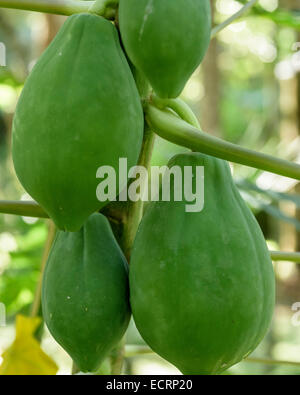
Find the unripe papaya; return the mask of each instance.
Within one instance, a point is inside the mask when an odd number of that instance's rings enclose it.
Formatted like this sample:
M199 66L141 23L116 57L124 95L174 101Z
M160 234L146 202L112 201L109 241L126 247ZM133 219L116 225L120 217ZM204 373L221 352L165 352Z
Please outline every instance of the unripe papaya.
M68 352L80 370L84 372L95 371L111 349L120 341L127 328L131 314L129 304L128 275L128 264L114 237L108 221L102 214L95 213L90 217L79 232L67 232L59 231L50 253L44 275L42 291L42 300L43 316L48 327L55 340Z
M133 64L146 76L157 95L163 98L171 98L179 96L189 78L201 62L207 50L210 41L211 23L211 17L210 0L120 0L119 13L119 22L122 39L127 53Z
M138 329L144 339L154 351L177 367L185 374L218 374L240 361L252 352L263 338L271 320L275 299L273 267L264 237L254 216L241 197L233 181L227 162L197 153L189 153L176 156L170 161L169 167L177 166L183 171L183 167L190 166L194 177L192 182L193 192L197 189L195 173L198 165L204 167L204 206L201 212L187 212L186 206L191 203L185 200L175 201L173 194L170 201L151 202L138 230L132 253L130 269L130 294L132 311ZM171 177L171 192L174 187L174 179Z
M26 82L16 109L13 126L13 157L15 169L19 179L26 190L44 209L52 218L60 229L71 231L78 231L89 215L104 206L107 202L100 202L96 196L97 183L96 173L99 166L110 166L114 168L118 177L119 158L127 158L129 167L136 165L141 147L143 132L143 113L137 89L127 61L122 51L116 29L112 23L98 16L87 14L80 14L69 17L56 37L38 61Z

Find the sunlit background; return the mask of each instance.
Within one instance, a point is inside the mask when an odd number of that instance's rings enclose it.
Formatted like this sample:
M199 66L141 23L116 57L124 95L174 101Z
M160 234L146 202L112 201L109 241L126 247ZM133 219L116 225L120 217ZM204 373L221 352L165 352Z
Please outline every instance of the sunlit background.
M189 103L197 115L203 130L226 140L263 152L300 163L300 0L260 0L247 16L234 23L220 33L217 39L213 40L203 65L196 71L183 92L182 98ZM0 67L0 200L29 199L15 176L11 158L11 123L17 100L25 80L37 59L55 35L65 18L35 13L0 9L0 42L4 43L6 50L6 66ZM0 214L0 302L6 306L7 318L6 326L0 327L0 357L14 340L16 314L29 315L39 277L43 249L47 236L48 226L47 221ZM300 251L300 185L295 181L235 164L232 168L235 180L244 198L253 210L272 250ZM291 306L300 301L300 265L289 262L276 262L275 267L277 279L277 305L271 330L251 358L259 358L300 362L300 319L296 320ZM127 336L127 353L124 372L130 374L180 374L177 370L154 354L136 355L137 346L145 346L132 323ZM254 361L240 363L229 370L228 374L300 374L300 365L258 363ZM58 374L70 374L71 360L52 338L46 330L40 336L43 350L55 361L59 368ZM241 8L244 2L229 0L212 1L214 8L214 23L219 24ZM174 153L183 152L182 148L157 138L153 158L153 165L165 165ZM104 363L100 372L108 374L108 363Z

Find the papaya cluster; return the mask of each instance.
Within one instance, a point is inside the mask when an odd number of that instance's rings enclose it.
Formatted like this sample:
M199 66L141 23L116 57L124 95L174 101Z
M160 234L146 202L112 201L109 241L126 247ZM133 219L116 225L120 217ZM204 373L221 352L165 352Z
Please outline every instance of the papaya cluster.
M59 229L48 259L43 281L42 302L44 319L54 338L70 355L79 369L84 372L96 371L103 360L124 336L132 313L140 334L151 348L186 374L217 374L246 357L257 345L265 334L271 319L274 302L274 278L270 259L264 238L254 217L237 190L226 162L197 153L181 154L172 159L168 166L192 166L194 176L198 165L205 168L205 209L198 213L186 213L184 200L159 201L150 203L139 227L132 251L130 268L106 217L98 212L110 202L96 199L97 169L101 166L113 166L118 177L119 158L126 158L130 168L138 163L144 135L144 117L140 94L134 77L136 69L161 98L175 98L181 93L188 79L201 62L209 45L211 22L210 0L119 0L118 25L92 14L80 14L69 17L53 41L35 65L25 85L18 103L13 124L13 159L16 172L24 188L44 209ZM127 186L120 184L113 199Z

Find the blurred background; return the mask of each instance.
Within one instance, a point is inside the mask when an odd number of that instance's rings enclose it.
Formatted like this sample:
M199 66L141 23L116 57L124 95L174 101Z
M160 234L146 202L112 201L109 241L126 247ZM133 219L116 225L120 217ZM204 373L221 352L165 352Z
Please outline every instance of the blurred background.
M197 115L203 130L229 141L263 152L300 163L300 0L259 0L258 4L244 17L222 31L211 43L209 51L203 64L195 73L183 92L182 98L189 103ZM0 64L0 200L16 200L29 198L18 181L14 172L11 157L11 123L17 100L25 80L37 59L53 38L66 18L29 12L0 9L0 42L4 43L6 51L6 66ZM0 326L0 373L2 360L8 361L6 351L15 339L15 322L17 314L29 315L39 279L40 268L49 225L47 221L0 214L0 301L6 308L6 325ZM232 168L235 180L244 198L253 210L262 228L271 250L300 251L300 185L296 181L235 164ZM274 262L277 280L277 303L271 330L251 358L282 360L299 363L292 364L258 363L254 360L238 364L229 370L228 374L300 374L300 317L295 316L297 305L300 312L300 265L290 262ZM129 374L180 374L177 370L154 354L144 353L144 344L132 322L127 335L127 347L124 371ZM71 360L52 338L44 326L39 326L38 338L41 342L41 347L57 366L58 374L70 374ZM219 24L241 8L245 1L225 0L213 0L214 24ZM185 150L157 137L153 159L154 165L164 165L174 154ZM108 363L104 363L99 373L108 373Z

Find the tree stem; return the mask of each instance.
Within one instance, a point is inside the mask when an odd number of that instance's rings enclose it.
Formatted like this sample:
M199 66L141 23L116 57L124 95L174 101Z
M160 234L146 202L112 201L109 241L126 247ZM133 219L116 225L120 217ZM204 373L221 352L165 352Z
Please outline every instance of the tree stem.
M91 6L89 10L90 13L94 13L98 15L102 15L105 13L105 9L108 7L117 8L119 1L120 0L95 0L95 1Z
M300 181L300 165L295 163L291 162L258 152L247 149L210 135L196 128L169 112L160 110L149 103L145 109L147 122L156 133L163 138L171 142L191 149L197 151L226 160L259 169L295 179Z
M189 106L184 101L179 98L175 99L162 99L157 96L153 95L151 99L152 103L158 108L164 110L162 109L168 108L172 110L183 120L198 129L200 129L200 125L198 120L196 116Z
M4 8L17 9L29 11L33 11L53 14L64 15L68 16L73 14L80 13L88 12L89 8L94 4L94 1L65 0L0 0L0 7Z
M300 253L298 252L292 252L274 251L270 251L270 255L272 260L275 261L285 261L297 263L300 263Z
M138 227L143 215L143 211L144 203L141 199L136 202L129 202L126 220L124 226L123 243L122 241L123 249L126 257L130 262L130 257L131 251L135 237ZM143 144L139 160L138 166L142 166L148 169L150 165L155 136L153 132L145 125L145 130Z
M24 216L36 218L50 218L47 214L36 202L32 201L0 201L0 213L6 214L10 214Z

